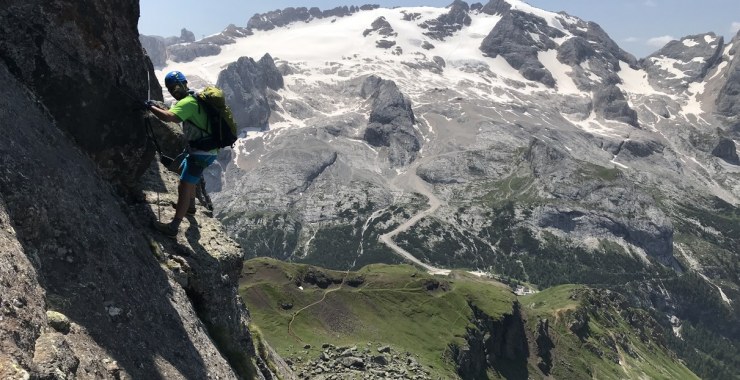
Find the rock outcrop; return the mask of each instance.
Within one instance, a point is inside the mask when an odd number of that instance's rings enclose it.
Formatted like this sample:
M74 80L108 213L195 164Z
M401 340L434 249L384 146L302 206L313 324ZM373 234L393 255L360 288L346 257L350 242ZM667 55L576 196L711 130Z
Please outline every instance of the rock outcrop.
M217 85L223 89L226 99L232 110L238 128L255 128L266 129L271 112L267 91L270 89L275 91L284 87L283 78L270 55L266 54L257 62L248 57L242 57L230 65L219 74Z
M483 6L480 10L483 14L484 13L491 15L502 15L508 13L511 9L511 5L504 0L491 0Z
M637 128L639 128L639 124L637 112L630 107L628 102L621 90L615 85L609 85L597 89L594 94L594 111L599 115L608 120L613 120L625 123Z
M517 378L526 377L527 371L527 361L530 354L528 346L526 331L518 303L514 303L512 312L504 315L499 319L492 317L473 304L468 304L474 313L465 338L466 346L451 344L449 348L453 360L457 367L457 371L462 379L480 379L487 378L486 372L491 369L495 370L506 378Z
M398 35L393 29L390 23L383 17L379 17L372 23L370 28L366 29L362 35L366 37L372 33L375 33L381 36L386 37L394 37Z
M401 166L409 164L421 148L421 138L413 127L415 119L410 100L402 94L394 82L382 79L375 76L369 76L362 85L361 96L372 100L372 110L370 114L368 126L364 134L364 140L373 146L388 148L388 155L392 166Z
M584 175L575 174L583 170L566 152L535 139L530 145L526 158L535 177L543 180L547 185L543 188L555 198L575 202L579 206L550 205L538 206L532 212L532 221L537 228L553 228L574 237L579 236L580 238L606 236L614 236L643 249L647 254L667 264L673 263L673 225L670 219L656 204L654 199L634 186L622 183L617 180L606 180L597 176L575 179ZM637 144L641 148L631 148L635 155L654 151Z
M449 7L449 12L440 16L436 19L427 21L418 26L428 30L423 34L429 37L443 42L445 38L450 37L456 32L466 26L470 26L472 20L469 14L470 8L468 4L461 0L455 0Z
M549 87L555 87L555 80L552 75L542 64L537 57L539 51L554 49L558 46L553 39L564 37L564 33L557 29L549 26L545 20L532 14L513 10L504 13L502 18L484 39L480 47L481 51L488 56L494 58L500 55L514 68L518 70L527 79L542 83ZM497 12L501 12L506 7L495 7ZM534 36L538 36L535 40Z

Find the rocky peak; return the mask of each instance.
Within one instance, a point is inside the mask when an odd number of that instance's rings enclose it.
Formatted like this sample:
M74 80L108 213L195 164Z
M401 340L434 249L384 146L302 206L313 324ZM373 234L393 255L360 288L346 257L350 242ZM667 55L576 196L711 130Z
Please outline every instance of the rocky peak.
M266 128L271 112L267 90L278 90L284 86L283 78L270 55L266 54L258 62L249 57L241 57L235 62L229 65L219 74L217 86L223 89L227 103L231 108L236 122L239 128Z
M656 52L641 61L641 65L648 73L650 83L654 86L671 92L682 91L688 88L689 84L703 80L709 70L716 65L721 58L725 46L723 38L712 33L688 36L676 41L672 41Z

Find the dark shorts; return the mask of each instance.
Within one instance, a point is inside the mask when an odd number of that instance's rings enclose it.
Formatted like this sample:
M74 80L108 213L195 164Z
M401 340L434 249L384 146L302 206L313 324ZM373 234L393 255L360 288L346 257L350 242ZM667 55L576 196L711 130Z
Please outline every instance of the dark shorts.
M205 168L206 168L214 162L217 156L212 155L187 154L187 155L181 164L181 175L180 177L181 181L191 184L198 184Z

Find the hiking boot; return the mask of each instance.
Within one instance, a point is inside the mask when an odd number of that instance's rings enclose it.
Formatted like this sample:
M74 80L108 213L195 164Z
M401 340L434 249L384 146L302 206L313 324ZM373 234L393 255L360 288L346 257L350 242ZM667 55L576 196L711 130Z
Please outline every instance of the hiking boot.
M157 221L153 221L152 226L154 229L162 233L167 236L175 239L178 233L178 228L174 227L171 223L164 223Z
M190 206L187 210L186 213L188 215L195 215L196 213L196 208L193 202ZM177 206L177 204L175 203L171 203L172 208L176 210Z

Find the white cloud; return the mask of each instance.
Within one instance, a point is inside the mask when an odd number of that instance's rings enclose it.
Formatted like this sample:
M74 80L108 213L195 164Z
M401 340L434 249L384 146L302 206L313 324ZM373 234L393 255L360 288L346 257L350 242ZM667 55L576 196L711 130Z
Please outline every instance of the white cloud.
M646 43L648 46L657 47L662 47L668 43L669 42L676 39L672 36L668 35L664 36L656 37L648 39Z
M632 43L637 42L640 40L636 37L629 37L624 39L624 42L628 43Z
M733 34L738 33L736 32L740 31L740 22L733 22L730 29Z

